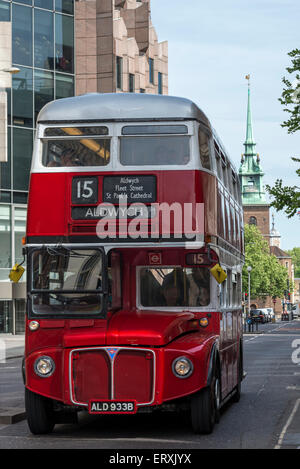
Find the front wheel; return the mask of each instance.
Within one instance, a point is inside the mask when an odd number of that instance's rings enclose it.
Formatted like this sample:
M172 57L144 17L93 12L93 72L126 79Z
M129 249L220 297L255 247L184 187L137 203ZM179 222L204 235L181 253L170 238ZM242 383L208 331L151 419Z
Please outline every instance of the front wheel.
M34 434L44 434L51 433L53 429L55 424L54 417L53 404L51 400L32 392L25 387L25 404L27 420L30 431Z
M212 433L214 426L214 424L219 422L220 414L221 392L220 379L218 374L215 374L210 385L203 389L192 398L191 405L191 414L192 428L195 433L208 434Z

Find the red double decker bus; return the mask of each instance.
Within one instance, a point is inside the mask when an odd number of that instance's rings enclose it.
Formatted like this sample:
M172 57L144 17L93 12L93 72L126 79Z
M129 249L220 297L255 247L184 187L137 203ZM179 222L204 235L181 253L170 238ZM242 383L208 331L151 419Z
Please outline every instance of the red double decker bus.
M47 104L40 113L38 118L30 184L26 241L28 301L24 369L26 411L30 430L35 434L51 432L55 424L77 416L78 411L100 414L132 414L150 409L181 410L190 413L192 427L196 433L210 433L219 417L221 406L230 398L239 399L243 372L241 288L243 257L243 223L238 174L204 113L190 100L166 96L125 94L90 94L85 96L63 99Z

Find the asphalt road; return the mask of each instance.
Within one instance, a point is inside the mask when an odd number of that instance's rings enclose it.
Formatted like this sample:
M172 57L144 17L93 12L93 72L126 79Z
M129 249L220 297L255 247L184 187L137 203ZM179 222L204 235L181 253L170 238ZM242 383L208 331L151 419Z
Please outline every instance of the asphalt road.
M292 322L260 325L261 334L244 334L244 367L247 375L242 385L242 396L239 404L229 403L222 410L220 423L216 425L213 434L206 436L193 434L188 422L178 415L170 413L142 414L133 416L98 417L85 414L80 416L78 425L56 425L53 433L46 436L32 436L25 421L12 425L0 425L0 449L30 449L92 449L129 450L138 449L179 450L185 452L190 449L251 449L300 448L300 365L292 361L293 351L295 356L295 339L299 339L298 348L300 348L300 320ZM21 359L10 359L4 364L0 364L0 385L1 405L23 407L23 387L20 371Z

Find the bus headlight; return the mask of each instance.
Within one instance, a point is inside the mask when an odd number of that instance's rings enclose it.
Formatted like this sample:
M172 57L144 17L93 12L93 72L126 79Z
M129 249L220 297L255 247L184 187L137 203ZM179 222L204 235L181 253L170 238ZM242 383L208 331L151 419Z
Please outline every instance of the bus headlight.
M173 372L177 377L182 378L186 378L190 376L192 374L193 370L193 364L189 358L183 356L178 358L173 361L172 368Z
M54 372L55 368L55 364L52 358L47 356L43 356L41 357L40 357L35 361L34 368L36 374L41 377L47 377L51 376Z

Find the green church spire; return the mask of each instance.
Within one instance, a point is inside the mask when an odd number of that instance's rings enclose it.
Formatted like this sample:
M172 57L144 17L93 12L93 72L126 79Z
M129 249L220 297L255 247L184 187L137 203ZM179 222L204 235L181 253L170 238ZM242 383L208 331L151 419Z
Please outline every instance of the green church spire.
M256 151L256 144L253 135L253 131L251 109L250 77L249 74L245 77L248 81L248 96L247 115L246 138L244 145L245 151L242 156L241 165L239 171L242 194L242 201L243 205L259 205L267 203L263 186L263 172L260 163L260 158Z

